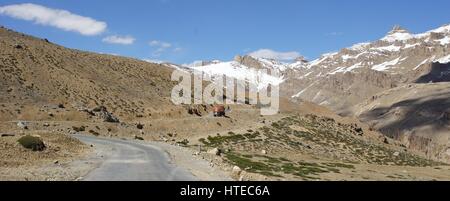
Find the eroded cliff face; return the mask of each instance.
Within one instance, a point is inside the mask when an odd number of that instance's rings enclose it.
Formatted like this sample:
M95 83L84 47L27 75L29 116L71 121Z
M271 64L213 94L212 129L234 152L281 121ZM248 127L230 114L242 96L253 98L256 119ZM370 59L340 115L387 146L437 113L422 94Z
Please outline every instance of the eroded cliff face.
M405 85L376 94L373 99L367 100L353 107L353 113L359 117L362 121L368 123L372 128L377 130L390 137L401 140L407 147L424 153L431 158L437 159L449 162L448 154L450 130L450 101L449 97L450 91L450 83L446 82L440 82L438 83L416 83Z
M408 133L403 133L395 138L400 141L408 148L422 153L428 158L434 160L445 162L447 163L450 162L450 145L448 142L448 138L444 137L440 137L443 139L439 139L435 137L421 136L416 134Z

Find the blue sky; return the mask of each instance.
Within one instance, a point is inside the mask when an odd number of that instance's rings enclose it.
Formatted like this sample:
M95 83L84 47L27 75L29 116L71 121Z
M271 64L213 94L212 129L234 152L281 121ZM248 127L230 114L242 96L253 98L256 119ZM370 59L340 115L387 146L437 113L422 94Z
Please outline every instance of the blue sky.
M450 1L446 0L421 1L401 0L308 0L146 0L113 1L109 0L77 0L70 1L52 0L30 1L2 0L0 4L0 24L18 31L44 38L67 47L90 51L116 54L143 59L170 61L176 63L188 63L198 60L209 60L213 59L230 60L237 54L244 54L263 49L268 49L282 53L286 52L300 54L311 60L325 53L338 50L356 43L376 40L382 37L396 24L400 25L414 33L423 32L450 23ZM70 18L70 23L49 17L46 13L20 7L6 7L23 3L30 3L53 9L65 10L74 15L88 18ZM108 36L112 40L105 40ZM73 22L79 20L83 22Z

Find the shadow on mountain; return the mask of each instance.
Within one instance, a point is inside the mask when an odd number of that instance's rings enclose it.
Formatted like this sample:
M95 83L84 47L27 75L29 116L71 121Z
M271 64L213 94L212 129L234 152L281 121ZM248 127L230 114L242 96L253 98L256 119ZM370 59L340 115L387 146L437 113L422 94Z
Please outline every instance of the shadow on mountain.
M428 74L421 76L417 81L416 79L416 83L421 83L440 82L450 82L450 63L444 64L437 63L433 63L431 69L431 70Z
M414 130L421 127L428 126L433 131L440 131L448 128L447 127L450 123L450 94L446 93L440 93L438 94L434 94L433 97L424 97L416 99L412 99L399 102L389 107L377 108L365 113L360 116L363 121L370 122L381 122L390 121L392 122L377 128L379 131L388 136L395 138L406 131L410 130Z

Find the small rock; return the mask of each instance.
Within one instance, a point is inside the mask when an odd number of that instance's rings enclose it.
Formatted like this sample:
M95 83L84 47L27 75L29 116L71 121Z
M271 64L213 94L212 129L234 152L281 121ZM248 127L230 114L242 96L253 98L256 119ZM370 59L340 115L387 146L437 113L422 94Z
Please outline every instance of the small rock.
M142 130L144 127L144 125L140 123L137 124L137 129Z
M60 161L56 160L52 163L57 164L59 164L59 162Z
M396 157L400 155L400 152L394 152L394 154L392 155L396 156Z
M220 156L222 152L221 150L217 148L214 148L212 149L207 152L208 154L212 154L215 155Z
M43 126L45 127L49 127L51 125L48 123L44 123Z
M20 120L17 124L18 127L22 129L26 129L24 130L28 129L28 126L26 122L21 121Z
M267 151L266 150L262 150L261 153L261 154L266 155L267 153Z
M145 139L142 137L138 136L134 136L135 141L136 140L140 140L143 141Z

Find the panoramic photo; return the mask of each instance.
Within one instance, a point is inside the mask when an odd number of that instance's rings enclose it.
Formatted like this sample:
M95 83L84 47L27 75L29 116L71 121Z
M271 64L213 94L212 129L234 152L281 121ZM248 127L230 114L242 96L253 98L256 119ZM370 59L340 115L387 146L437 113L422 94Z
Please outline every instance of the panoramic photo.
M111 1L1 0L0 8L0 181L218 181L235 183L255 181L450 181L450 11L450 1L371 1L223 0L217 1L197 0ZM199 189L188 187L180 189L180 195L201 195L211 198L214 189ZM272 189L267 186L247 186L247 194L270 195Z

